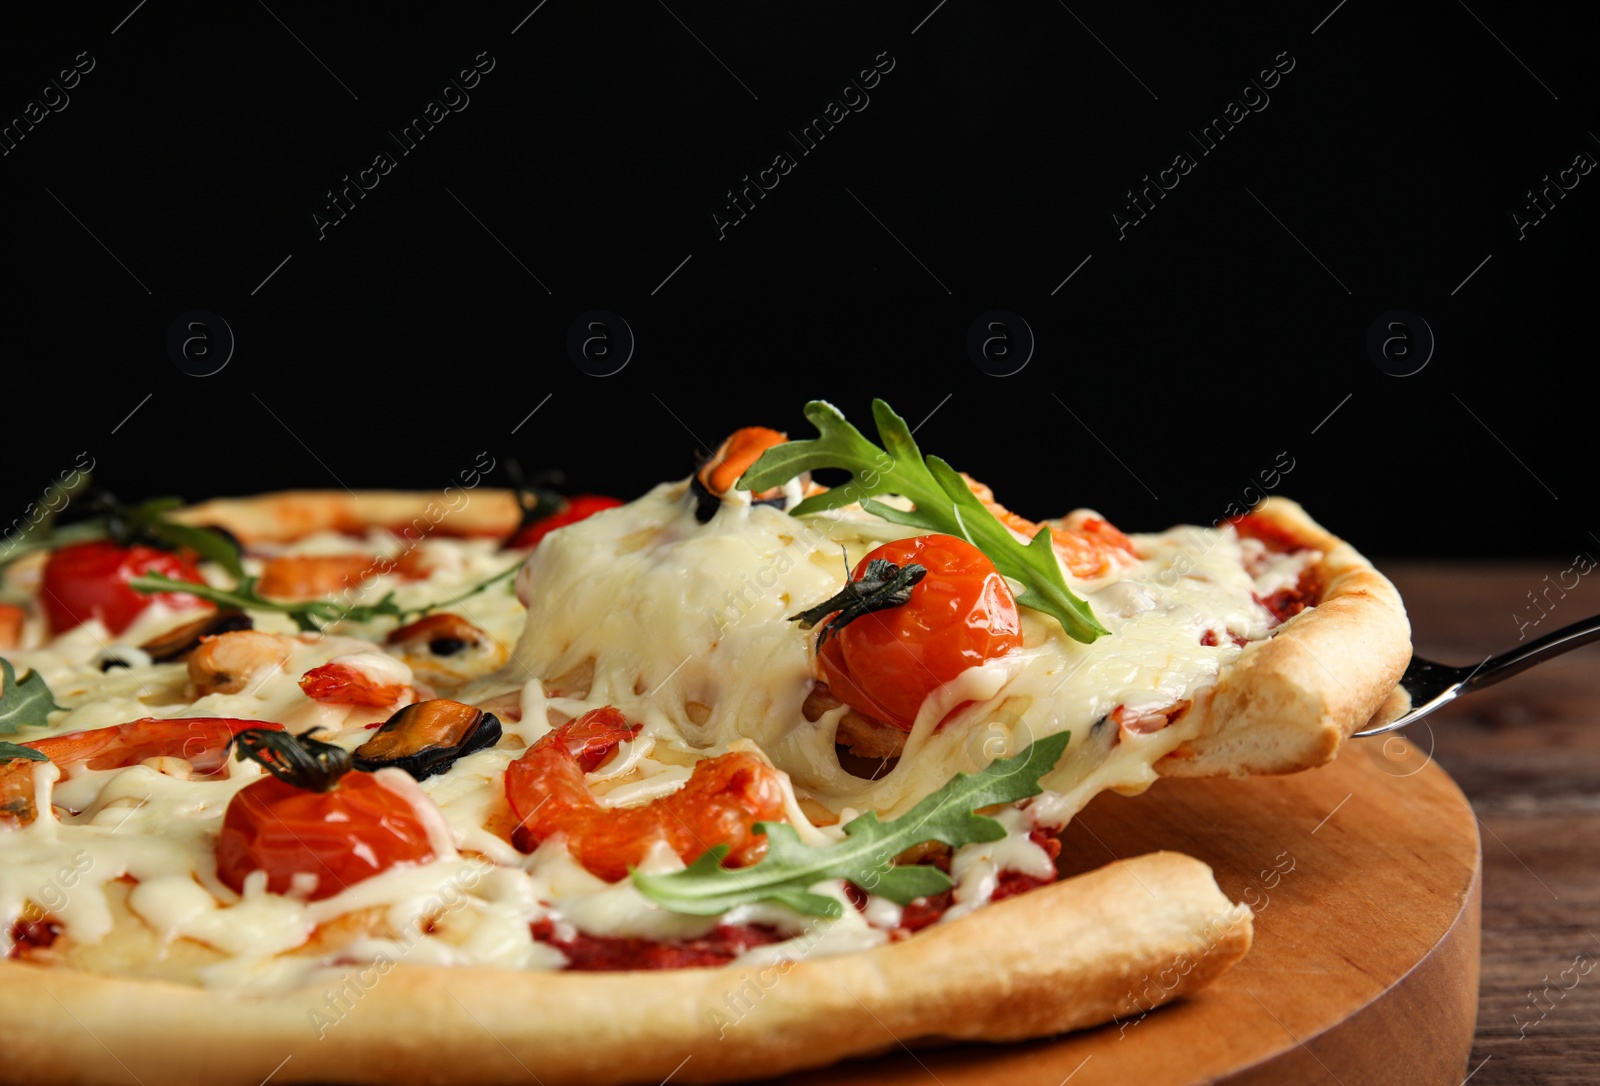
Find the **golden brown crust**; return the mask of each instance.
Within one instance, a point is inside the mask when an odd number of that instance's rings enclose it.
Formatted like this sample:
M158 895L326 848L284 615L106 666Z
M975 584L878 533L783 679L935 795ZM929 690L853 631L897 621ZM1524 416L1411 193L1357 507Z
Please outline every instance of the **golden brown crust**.
M1138 1014L1209 983L1249 950L1251 911L1226 899L1203 862L1174 853L1151 853L1024 894L896 943L865 951L764 968L684 969L653 973L549 974L473 968L395 967L385 975L346 970L353 979L340 1011L321 989L252 1000L168 983L103 977L14 962L0 962L0 1019L20 1027L9 1031L0 1081L54 1084L205 1082L256 1085L277 1066L274 1082L417 1083L564 1083L658 1083L676 1069L675 1082L713 1082L776 1074L896 1047L944 1040L1007 1041L1041 1036Z
M1268 640L1248 644L1239 658L1223 670L1210 696L1197 700L1189 712L1203 714L1200 734L1157 763L1157 770L1165 776L1238 776L1294 772L1320 765L1335 757L1346 738L1368 722L1391 695L1411 658L1410 627L1396 588L1350 545L1327 532L1291 500L1271 496L1253 512L1323 555L1309 572L1321 591L1316 604L1277 627Z
M411 538L433 535L507 537L517 528L522 514L510 490L482 488L458 488L442 492L313 490L285 491L244 498L222 498L200 503L171 514L173 518L191 524L209 524L224 527L246 542L287 542L318 531L360 533L373 526L384 527Z

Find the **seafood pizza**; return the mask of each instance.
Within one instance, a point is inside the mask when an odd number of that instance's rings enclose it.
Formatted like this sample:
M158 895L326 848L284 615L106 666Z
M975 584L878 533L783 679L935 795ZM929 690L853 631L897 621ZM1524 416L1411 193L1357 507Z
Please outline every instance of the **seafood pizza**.
M1391 693L1409 657L1409 629L1396 590L1359 554L1281 498L1217 525L1128 535L1089 510L1035 523L915 444L899 416L875 403L876 442L819 401L805 409L818 435L798 440L758 426L738 431L693 472L630 501L478 486L493 460L443 494L315 492L127 507L103 500L95 519L38 533L0 557L0 1012L12 1027L0 1080L35 1083L278 1082L693 1082L767 1076L883 1049L880 1033L840 1026L869 1017L906 1044L1032 1038L1106 1022L1152 1003L1140 976L1172 975L1158 1002L1200 990L1249 950L1252 913L1224 896L1201 861L1157 852L1063 880L1057 832L1099 792L1138 793L1165 776L1288 773L1326 762Z

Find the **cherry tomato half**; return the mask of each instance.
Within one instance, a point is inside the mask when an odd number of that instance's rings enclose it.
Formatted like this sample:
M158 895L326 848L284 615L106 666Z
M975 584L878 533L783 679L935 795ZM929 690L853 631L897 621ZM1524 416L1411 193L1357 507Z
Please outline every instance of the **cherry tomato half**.
M567 498L563 507L559 511L520 528L507 545L515 549L530 548L536 545L551 531L585 519L597 512L622 505L622 501L613 497L590 494L579 494Z
M880 557L902 567L915 562L929 571L912 589L909 603L865 614L851 622L825 643L820 655L822 669L834 696L855 710L909 732L926 697L965 670L1000 656L1022 645L1019 618L1013 594L993 564L978 548L952 535L928 535L888 543L870 552L854 570L855 580L864 576L869 560Z
M266 870L271 892L287 893L294 875L307 872L319 878L310 900L324 899L400 863L423 863L435 857L426 829L408 800L365 771L347 772L329 792L313 792L269 776L246 787L236 794L226 810L216 852L220 880L240 892L246 876L256 870Z
M204 583L193 561L183 555L143 545L125 547L104 540L73 544L52 552L44 570L41 597L52 635L65 632L97 616L114 635L123 632L152 601L157 600L174 609L209 607L208 603L185 593L141 594L127 585L130 579L148 573L161 574L174 579Z

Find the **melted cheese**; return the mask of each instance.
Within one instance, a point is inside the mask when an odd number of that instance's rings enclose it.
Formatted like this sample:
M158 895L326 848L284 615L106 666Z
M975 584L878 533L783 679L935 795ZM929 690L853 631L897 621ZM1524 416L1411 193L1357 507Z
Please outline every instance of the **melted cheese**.
M593 661L594 683L582 705L614 704L660 742L703 755L722 753L739 739L752 739L806 796L836 811L874 809L892 817L961 771L975 769L1044 735L1068 730L1076 746L1092 724L1120 705L1133 710L1160 710L1206 690L1239 647L1200 645L1203 633L1221 625L1246 637L1264 637L1270 618L1254 601L1236 537L1223 532L1202 551L1174 534L1137 538L1146 559L1137 569L1098 581L1073 582L1112 634L1087 645L1067 639L1052 619L1022 611L1023 648L964 674L927 700L895 768L874 782L850 776L838 763L833 739L839 713L808 723L799 711L813 683L812 635L786 617L836 593L842 583L841 546L851 566L883 540L916 532L851 510L800 521L772 507L731 500L708 524L700 525L680 483L554 534L534 553L518 580L518 593L529 605L528 623L503 676L562 676ZM1153 778L1127 758L1128 777L1116 786L1138 788ZM690 705L710 707L702 723L690 716ZM968 705L936 731L948 709Z
M869 808L891 818L948 780L1062 730L1073 739L1032 804L999 812L1006 837L954 851L952 920L984 905L1006 869L1046 878L1051 860L1028 836L1036 826L1060 827L1099 791L1139 792L1155 778L1153 763L1196 732L1200 715L1147 734L1106 719L1119 706L1138 716L1202 697L1240 648L1200 644L1207 630L1264 638L1272 618L1253 598L1295 583L1309 556L1274 556L1229 531L1134 536L1142 561L1096 581L1068 580L1112 634L1088 645L1070 641L1048 617L1023 610L1021 649L964 673L926 699L896 767L872 781L843 770L833 742L843 707L808 722L800 710L814 682L813 637L787 617L838 592L846 569L879 543L916 533L851 508L801 520L735 492L703 526L681 481L548 535L518 575L514 595L497 587L451 607L514 648L504 669L449 695L476 702L514 693L522 720L506 722L502 745L459 760L449 772L418 783L396 769L377 774L424 818L437 859L390 870L318 902L310 875L289 895L270 894L258 872L238 895L217 880L213 848L227 802L262 773L253 763L233 763L225 776L193 780L181 759L105 771L33 767L39 818L26 828L0 831L0 929L32 908L48 912L75 946L94 946L131 921L161 940L207 948L188 979L226 989L265 990L340 984L349 963L479 964L516 969L560 969L561 952L532 938L530 921L548 916L561 932L660 939L693 938L721 924L769 924L787 937L744 953L734 965L744 968L881 945L900 924L901 907L874 895L858 911L835 879L811 887L844 903L840 920L816 920L771 903L738 908L722 917L691 917L663 911L626 882L609 885L574 863L559 835L525 856L503 837L505 767L560 720L611 704L644 729L587 779L601 807L641 805L681 787L696 760L736 749L757 751L783 772L785 817L809 846L841 841L843 824ZM339 624L323 637L298 637L286 615L256 612L257 629L284 634L282 657L265 661L242 691L192 698L185 665L143 663L100 671L103 655L180 624L189 614L154 605L119 639L96 621L8 658L42 673L67 712L55 715L50 734L149 717L221 716L273 720L354 749L389 710L314 703L297 686L305 670L332 661L352 664L377 683L411 683L410 669L379 644L394 620ZM392 590L403 607L437 602L504 567L492 541L426 541L426 578L375 577L350 602L374 602ZM284 553L396 553L397 540L378 532L361 541L325 534L283 549ZM663 845L645 865L654 872L683 866ZM324 946L318 934L343 925L345 936Z

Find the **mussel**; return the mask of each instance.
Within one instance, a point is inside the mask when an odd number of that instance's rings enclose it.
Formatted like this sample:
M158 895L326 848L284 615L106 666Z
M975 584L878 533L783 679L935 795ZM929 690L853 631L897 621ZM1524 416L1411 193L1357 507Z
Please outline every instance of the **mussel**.
M447 771L459 758L492 746L501 738L502 728L497 718L472 706L447 699L432 699L403 707L391 716L372 738L354 751L353 761L356 768L368 771L391 766L405 770L419 781Z
M788 440L784 433L763 427L745 427L731 434L700 467L691 480L690 488L696 500L695 517L701 523L706 523L714 516L721 503L721 496L734 487L738 480L760 457L766 450ZM785 499L782 488L772 488L752 497L753 504L767 504L782 507Z
M477 625L454 613L441 612L428 615L391 632L386 639L389 644L397 647L401 656L417 676L427 682L444 685L456 685L493 670L505 662L506 650L502 644Z
M202 638L235 631L253 629L253 619L242 610L227 609L213 612L179 626L146 641L138 647L155 663L171 662L182 658L199 646ZM109 666L120 666L114 663Z

